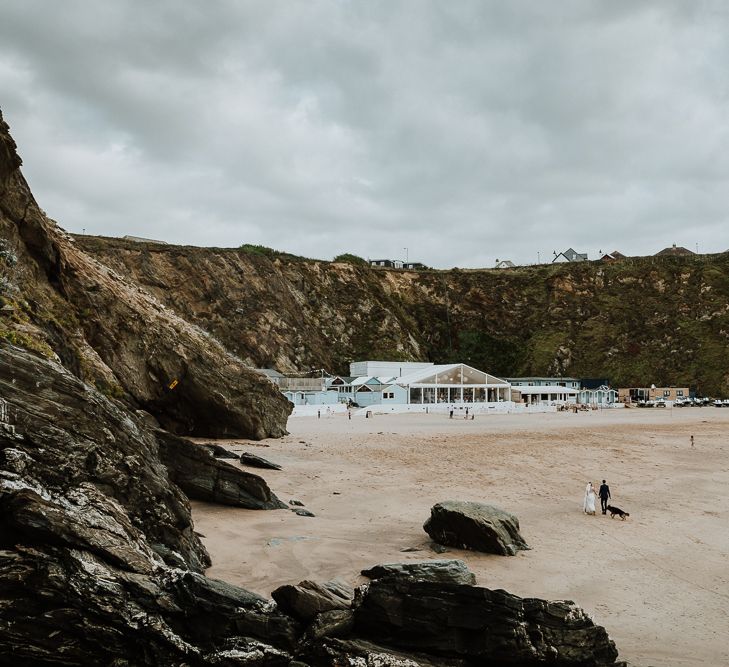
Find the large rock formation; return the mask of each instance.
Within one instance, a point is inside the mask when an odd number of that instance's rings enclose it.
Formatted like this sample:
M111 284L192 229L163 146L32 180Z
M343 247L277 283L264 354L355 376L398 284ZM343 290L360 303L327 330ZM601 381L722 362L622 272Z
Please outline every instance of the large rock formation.
M5 528L0 534L13 545L13 536L27 529L34 533L33 543L51 541L50 533L61 531L73 536L74 544L94 526L107 529L108 539L89 537L86 541L115 542L111 539L115 533L123 543L130 532L118 512L125 512L134 529L143 533L151 548L162 545L176 554L175 565L179 560L198 573L210 564L208 554L193 531L188 500L177 486L170 483L166 469L158 459L158 442L143 422L122 407L86 385L59 364L5 343L0 343L0 396L7 401L11 419L18 436L14 438L0 432L0 443L3 477L2 503L9 509L0 513ZM104 504L104 513L115 517L106 527L93 516ZM53 521L53 531L47 523Z
M490 553L513 556L519 550L530 549L519 532L519 522L517 517L494 506L480 503L461 501L444 501L431 507L431 515L423 527L433 540L440 544Z
M617 656L617 650L604 629L596 624L573 602L548 602L543 600L520 598L503 591L453 584L416 581L409 578L386 577L372 582L366 589L355 617L355 631L380 643L422 653L466 660L468 665L497 664L503 666L527 667L543 664L590 667L603 664L613 664Z
M284 509L288 506L276 497L262 478L216 458L211 451L184 438L158 429L156 433L159 445L160 457L166 466L170 477L190 498L251 509Z
M64 664L161 664L212 664L221 650L217 643L237 638L240 652L247 637L258 639L245 645L253 655L281 656L283 647L296 641L297 622L277 612L269 601L227 584L207 579L199 573L211 563L207 553L194 531L187 499L172 481L158 456L158 443L146 422L82 382L59 364L3 342L0 346L0 394L7 402L12 428L0 428L0 661L21 665ZM277 644L281 649L266 648L266 640Z
M87 255L39 209L19 168L21 162L7 126L0 115L0 235L3 239L3 252L0 258L0 305L13 309L0 315L0 337L59 359L75 374L110 395L117 396L152 413L164 428L178 432L219 437L277 437L283 435L291 405L267 379L249 369L208 333L186 321L136 285L125 281L119 274Z

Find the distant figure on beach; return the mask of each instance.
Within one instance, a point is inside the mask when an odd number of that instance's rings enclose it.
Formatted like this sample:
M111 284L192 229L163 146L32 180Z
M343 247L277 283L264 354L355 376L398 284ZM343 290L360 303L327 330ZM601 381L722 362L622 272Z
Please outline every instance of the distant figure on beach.
M690 442L692 449L694 446L694 435L691 435L690 438Z
M595 515L596 512L595 507L595 490L592 482L590 480L586 487L583 507L585 514Z
M600 498L602 514L605 515L607 511L608 501L611 496L609 487L606 483L606 480L603 479L598 494Z
M450 409L449 418L453 420L454 412L453 408Z

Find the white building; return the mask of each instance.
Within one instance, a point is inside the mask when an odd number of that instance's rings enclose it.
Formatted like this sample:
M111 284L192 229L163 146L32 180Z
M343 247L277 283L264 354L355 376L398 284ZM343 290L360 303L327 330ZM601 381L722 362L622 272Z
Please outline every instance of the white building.
M397 377L426 368L435 366L432 362L415 362L393 361L359 361L350 363L350 376L357 377Z
M524 386L514 387L514 392L519 392L524 403L528 405L543 404L556 404L577 403L579 390L571 387L555 385L541 385L539 386Z
M431 365L397 378L395 383L408 389L408 404L459 403L480 403L511 401L511 388L508 382L462 363L441 365Z

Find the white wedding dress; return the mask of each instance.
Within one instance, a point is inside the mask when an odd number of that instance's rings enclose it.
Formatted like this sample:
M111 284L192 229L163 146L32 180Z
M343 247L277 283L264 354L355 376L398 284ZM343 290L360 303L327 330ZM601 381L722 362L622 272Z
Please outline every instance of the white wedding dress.
M584 504L583 503L584 512L590 514L595 514L595 500L596 496L594 488L591 482L588 483L585 491Z

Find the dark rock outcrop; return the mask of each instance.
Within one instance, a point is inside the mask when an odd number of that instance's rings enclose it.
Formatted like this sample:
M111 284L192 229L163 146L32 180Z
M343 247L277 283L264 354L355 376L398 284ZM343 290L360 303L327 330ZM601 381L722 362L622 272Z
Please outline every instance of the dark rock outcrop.
M345 582L339 579L335 579L323 583L322 586L334 595L344 601L349 607L354 599L355 592L353 588Z
M376 565L371 568L362 570L361 574L373 580L385 577L393 576L412 579L418 581L425 581L471 585L476 585L476 578L463 561L454 559L448 560L432 560L420 562L393 563Z
M202 443L201 446L211 452L213 456L217 458L232 459L237 460L239 459L239 455L215 443Z
M417 581L393 577L375 580L362 590L362 599L355 615L355 631L357 635L371 638L379 643L427 654L467 660L469 664L491 664L525 667L547 664L580 667L613 664L617 656L617 650L604 629L596 624L573 602L552 602L536 599L520 598L503 591L461 585Z
M0 429L0 663L21 665L156 664L219 664L233 649L220 650L234 641L241 657L249 650L252 665L289 664L288 647L294 644L301 631L295 619L280 613L269 600L199 574L211 561L193 529L188 502L158 459L157 441L145 422L83 383L57 363L0 342L0 394L8 403L13 429Z
M153 549L158 544L193 570L201 571L210 564L209 555L193 531L189 502L177 486L170 483L165 467L159 462L157 441L141 420L86 385L56 362L45 360L20 348L0 342L0 395L7 400L15 429L21 438L11 438L0 431L0 468L5 476L1 501L5 509L0 514L0 540L36 543L57 542L104 544L107 551L127 548L126 543L135 544L142 532ZM104 514L104 521L96 517L97 512Z
M431 516L422 527L434 541L443 545L497 554L514 556L518 550L530 549L519 533L519 521L515 516L491 505L461 501L446 501L434 505L431 510Z
M308 627L304 636L306 640L317 640L326 637L335 637L344 636L350 634L354 626L354 613L348 609L342 610L332 610L318 613Z
M345 610L350 607L345 600L321 584L309 580L305 580L296 585L284 585L276 589L271 593L272 597L283 611L303 622L310 623L318 613L338 610Z
M156 432L161 460L167 467L171 479L191 498L251 509L282 509L288 507L276 497L263 479L215 458L210 451L186 439L158 429Z
M277 470L281 470L283 468L278 464L274 463L264 458L247 452L242 452L239 457L242 464L254 467Z
M63 547L41 546L17 546L0 552L0 663L18 665L78 665L101 664L154 665L198 665L221 664L226 652L221 646L235 638L247 646L256 660L232 664L287 665L291 657L284 646L296 636L297 626L290 618L277 613L268 602L239 589L229 587L221 594L214 580L150 563L151 571L140 572L133 562L115 564L84 549L85 544L69 545Z
M361 639L347 639L327 638L319 642L311 642L303 647L299 653L299 657L308 662L304 664L319 667L341 667L345 665L355 665L363 667L473 667L473 663L467 662L462 660L428 656L411 652L405 652Z

